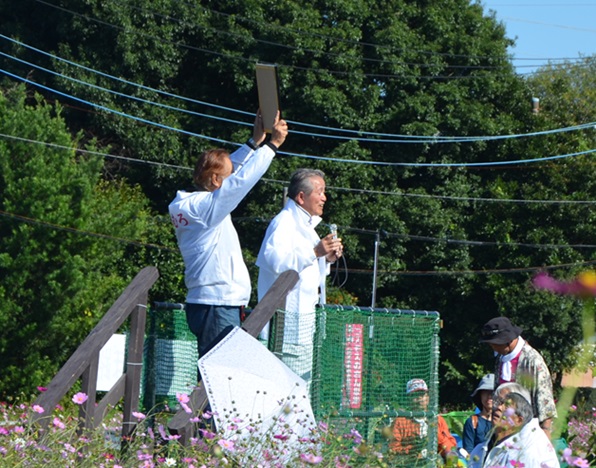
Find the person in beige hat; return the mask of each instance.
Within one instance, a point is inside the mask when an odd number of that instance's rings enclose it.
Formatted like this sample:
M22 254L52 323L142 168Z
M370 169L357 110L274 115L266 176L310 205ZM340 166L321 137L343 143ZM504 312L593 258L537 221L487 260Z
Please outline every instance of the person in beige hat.
M484 442L489 436L492 426L492 418L491 420L493 401L493 392L495 387L494 378L494 374L488 374L483 377L474 391L471 395L472 400L478 409L479 413L472 415L465 421L462 436L462 447L470 454L475 446Z
M393 439L390 446L391 451L395 453L413 455L412 462L417 459L424 459L427 457L426 450L427 443L425 441L428 437L428 431L429 425L426 417L416 417L412 418L404 417L397 417L394 422L393 427ZM411 398L412 404L412 409L422 411L428 410L429 398L428 387L425 380L416 378L407 382L406 387L406 394ZM438 442L438 453L445 459L450 452L457 447L457 442L450 432L446 420L439 414L437 420Z

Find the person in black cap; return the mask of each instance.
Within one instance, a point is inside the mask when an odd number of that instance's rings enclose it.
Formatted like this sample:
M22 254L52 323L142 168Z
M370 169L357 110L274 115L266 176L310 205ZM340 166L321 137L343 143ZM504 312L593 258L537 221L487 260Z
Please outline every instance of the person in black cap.
M557 417L556 407L554 402L551 375L547 366L541 354L533 348L521 337L522 329L512 324L508 317L496 317L487 322L482 328L480 342L487 343L493 350L496 356L495 379L495 386L508 382L517 382L529 389L531 393L534 416L538 418L541 427L550 438L553 419Z

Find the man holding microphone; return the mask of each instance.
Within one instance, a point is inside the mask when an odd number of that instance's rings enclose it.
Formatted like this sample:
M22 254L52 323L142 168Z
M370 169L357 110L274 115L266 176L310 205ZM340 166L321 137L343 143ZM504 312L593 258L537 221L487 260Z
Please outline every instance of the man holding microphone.
M264 296L281 273L290 269L299 272L299 281L286 298L284 324L284 336L281 360L309 384L312 377L313 338L315 330L315 305L320 302L319 290L330 270L330 265L342 256L343 246L336 234L332 233L320 239L314 228L320 223L326 199L325 192L325 175L321 170L299 169L292 174L288 190L288 200L284 208L271 222L266 232L256 263L259 268L258 287L259 301Z

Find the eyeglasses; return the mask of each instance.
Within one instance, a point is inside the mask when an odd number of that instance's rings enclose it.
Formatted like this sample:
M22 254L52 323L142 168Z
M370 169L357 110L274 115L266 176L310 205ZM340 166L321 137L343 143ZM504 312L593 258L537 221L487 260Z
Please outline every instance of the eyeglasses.
M502 330L498 329L491 329L493 330L483 331L482 332L482 336L485 338L487 338L495 336L502 332Z

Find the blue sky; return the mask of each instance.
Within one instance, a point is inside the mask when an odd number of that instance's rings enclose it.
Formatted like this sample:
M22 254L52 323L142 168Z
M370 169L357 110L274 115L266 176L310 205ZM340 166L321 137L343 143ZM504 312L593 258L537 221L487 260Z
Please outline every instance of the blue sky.
M497 19L505 23L508 37L513 38L517 37L517 46L509 51L515 56L513 62L519 74L532 73L538 66L546 64L549 60L565 58L573 59L583 55L596 55L596 0L480 0L485 10L495 10Z

